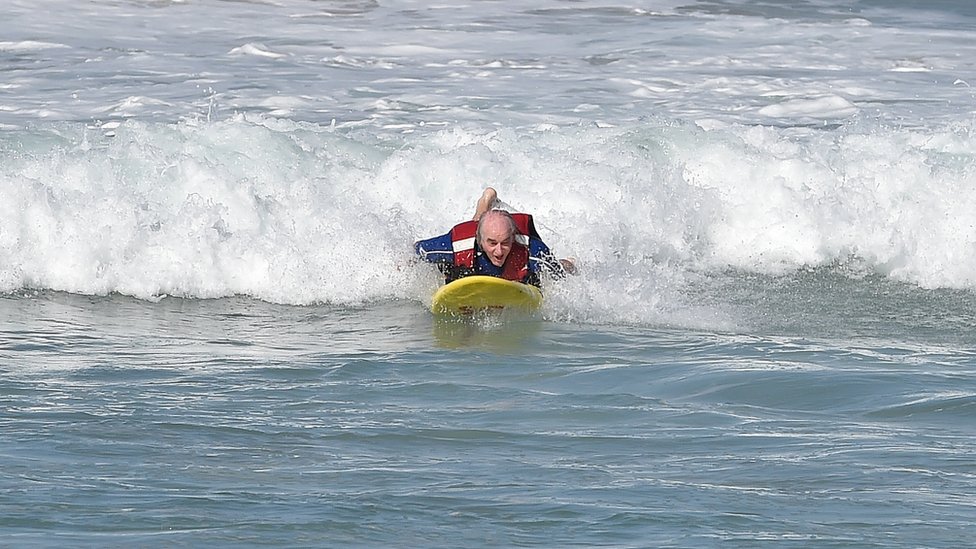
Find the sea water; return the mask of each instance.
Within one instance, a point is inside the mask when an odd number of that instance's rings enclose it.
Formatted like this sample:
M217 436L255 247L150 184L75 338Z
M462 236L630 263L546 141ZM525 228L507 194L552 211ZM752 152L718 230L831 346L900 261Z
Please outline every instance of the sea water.
M15 547L938 547L969 547L976 524L976 7L966 0L749 2L743 0L414 2L410 1L8 0L0 9L0 545ZM546 302L539 315L444 321L426 310L439 276L411 258L411 244L470 217L482 188L491 185L512 208L533 213L543 238L559 256L577 258L581 274L545 284Z

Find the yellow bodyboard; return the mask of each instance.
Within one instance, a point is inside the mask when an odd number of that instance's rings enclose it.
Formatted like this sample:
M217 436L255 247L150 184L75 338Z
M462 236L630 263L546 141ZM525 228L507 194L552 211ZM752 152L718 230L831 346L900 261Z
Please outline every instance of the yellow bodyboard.
M445 315L467 315L486 310L509 310L534 311L541 307L543 299L542 293L537 287L522 283L489 276L476 275L458 279L439 288L433 295L431 309L434 314Z

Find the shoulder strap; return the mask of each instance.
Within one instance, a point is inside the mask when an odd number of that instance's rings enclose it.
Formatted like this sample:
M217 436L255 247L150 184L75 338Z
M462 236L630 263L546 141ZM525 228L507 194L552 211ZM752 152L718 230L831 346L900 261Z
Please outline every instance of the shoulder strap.
M511 215L516 224L516 226L520 234L532 238L540 239L539 235L535 227L532 215L524 213L512 213Z
M455 265L469 268L473 266L475 242L477 229L477 221L473 221L464 222L454 226L450 232Z

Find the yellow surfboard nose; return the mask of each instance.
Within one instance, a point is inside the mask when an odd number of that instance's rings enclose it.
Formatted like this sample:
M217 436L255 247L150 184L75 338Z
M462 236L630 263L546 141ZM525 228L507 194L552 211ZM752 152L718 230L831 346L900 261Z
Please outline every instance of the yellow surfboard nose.
M538 287L490 276L475 275L458 279L439 288L432 297L431 310L436 315L470 315L482 310L498 310L513 309L533 312L541 307L544 297Z

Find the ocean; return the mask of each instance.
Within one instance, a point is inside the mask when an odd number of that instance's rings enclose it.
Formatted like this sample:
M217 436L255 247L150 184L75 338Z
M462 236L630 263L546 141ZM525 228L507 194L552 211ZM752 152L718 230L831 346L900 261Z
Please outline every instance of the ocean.
M270 547L957 548L970 546L976 522L976 6L965 0L840 0L488 1L434 3L403 0L8 0L0 9L0 547ZM558 256L576 258L580 274L545 284L546 303L538 314L455 320L435 318L427 308L439 274L412 257L412 244L468 218L487 185L511 208L533 214L542 237Z

